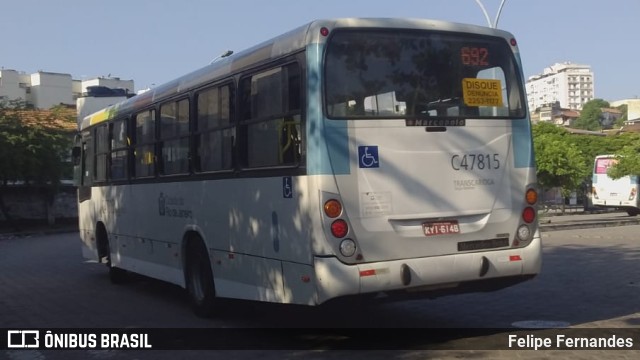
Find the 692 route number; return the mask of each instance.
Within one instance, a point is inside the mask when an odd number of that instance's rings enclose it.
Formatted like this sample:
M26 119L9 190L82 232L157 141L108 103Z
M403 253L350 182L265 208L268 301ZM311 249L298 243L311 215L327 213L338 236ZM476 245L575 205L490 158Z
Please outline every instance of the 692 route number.
M453 169L457 171L464 170L492 170L499 169L501 165L499 154L495 153L491 154L487 153L487 154L478 153L478 154L471 153L469 154L456 154L451 157L451 165Z

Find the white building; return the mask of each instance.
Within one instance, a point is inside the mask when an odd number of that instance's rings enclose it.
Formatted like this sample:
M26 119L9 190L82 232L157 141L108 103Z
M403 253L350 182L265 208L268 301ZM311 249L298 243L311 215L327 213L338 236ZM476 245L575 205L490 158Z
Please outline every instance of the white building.
M610 106L615 108L622 105L627 105L627 123L640 123L640 99L635 99L628 99L611 102Z
M589 65L581 65L568 62L558 63L544 69L542 74L532 76L527 80L526 89L530 111L534 111L542 106L559 102L561 108L580 110L585 103L594 99L595 94L594 81L594 75Z
M46 72L40 71L32 74L28 74L14 70L8 70L2 69L0 72L0 100L17 100L21 99L28 104L38 109L47 109L62 104L71 106L76 105L76 100L87 92L87 88L93 86L102 86L114 89L123 89L130 94L134 94L134 84L133 80L124 80L114 77L100 77L84 80L74 80L70 74Z

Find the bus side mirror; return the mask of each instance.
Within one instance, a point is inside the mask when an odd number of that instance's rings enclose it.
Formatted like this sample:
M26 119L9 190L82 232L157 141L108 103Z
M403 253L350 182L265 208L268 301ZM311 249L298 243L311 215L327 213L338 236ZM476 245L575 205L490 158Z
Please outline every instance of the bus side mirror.
M78 146L74 146L72 149L72 157L73 165L76 166L80 165L81 159L81 148Z

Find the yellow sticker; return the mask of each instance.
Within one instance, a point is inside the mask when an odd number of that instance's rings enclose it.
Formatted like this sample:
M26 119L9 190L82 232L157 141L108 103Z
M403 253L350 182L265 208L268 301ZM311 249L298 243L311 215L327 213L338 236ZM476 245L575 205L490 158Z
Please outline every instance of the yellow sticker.
M464 103L468 106L484 106L499 107L503 106L502 89L500 80L490 79L467 78L463 78L462 81Z

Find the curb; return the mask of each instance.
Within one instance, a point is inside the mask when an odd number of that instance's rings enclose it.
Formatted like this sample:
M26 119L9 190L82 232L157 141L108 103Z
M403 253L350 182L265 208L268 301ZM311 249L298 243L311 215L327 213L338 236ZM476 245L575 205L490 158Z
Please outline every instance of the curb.
M79 232L79 229L76 227L64 227L62 228L40 229L30 231L26 230L27 231L14 232L0 233L0 240L9 239L37 236L51 235L69 233Z
M640 219L632 219L628 220L604 221L600 221L585 223L557 224L540 224L539 226L541 232L553 231L564 230L581 229L594 228L613 227L633 225L640 225Z

